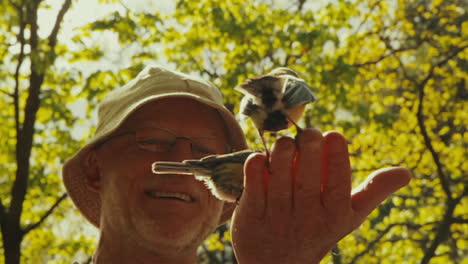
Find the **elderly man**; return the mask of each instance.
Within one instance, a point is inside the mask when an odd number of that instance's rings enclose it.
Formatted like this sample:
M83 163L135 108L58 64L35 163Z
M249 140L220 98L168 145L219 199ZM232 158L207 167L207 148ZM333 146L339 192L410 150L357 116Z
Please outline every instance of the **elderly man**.
M245 165L245 189L238 206L220 201L211 194L204 184L191 176L167 174L156 175L151 172L151 164L156 161L178 161L231 152L247 148L242 131L232 114L223 106L221 93L214 85L204 80L159 67L147 67L133 80L126 85L109 93L99 106L99 121L95 137L64 164L63 172L64 183L74 203L86 218L101 231L99 244L93 258L93 263L195 263L198 247L214 228L232 217L232 242L239 263L317 263L342 238L360 225L371 211L389 195L409 182L410 174L405 168L393 168L377 171L364 183L351 193L351 172L345 138L337 132L322 133L315 129L305 129L296 140L284 136L275 143L270 158L270 168L266 169L266 156L260 153L251 155Z

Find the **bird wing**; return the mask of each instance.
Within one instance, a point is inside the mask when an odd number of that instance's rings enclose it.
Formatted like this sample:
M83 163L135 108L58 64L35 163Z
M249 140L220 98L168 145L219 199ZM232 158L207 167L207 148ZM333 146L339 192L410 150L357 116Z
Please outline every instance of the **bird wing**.
M306 104L314 101L318 98L312 93L310 86L303 80L298 78L289 77L287 81L282 101L286 108L291 108L302 104Z
M245 150L221 155L213 155L207 156L199 160L183 160L182 163L176 162L155 162L153 165L153 172L161 174L162 173L174 173L193 174L200 177L208 177L212 176L214 170L219 166L224 164L235 163L244 163L248 156L253 153L258 152L254 150Z
M248 78L246 81L239 86L235 88L237 90L241 92L246 95L251 95L260 99L263 95L265 87L275 87L275 83L279 80L280 80L280 77L273 76L269 75L262 75L264 76Z
M274 68L270 73L269 71L268 75L278 76L287 75L291 76L298 77L298 73L293 70L289 68L285 67L276 67L278 68Z
M252 116L255 112L259 111L261 107L259 105L255 104L252 97L250 96L244 96L241 101L240 104L240 113L245 116Z
M213 167L223 163L244 163L247 158L250 154L258 152L257 150L243 150L241 151L219 155L211 155L203 158L199 160L184 160L183 163L201 166L207 168L213 168Z

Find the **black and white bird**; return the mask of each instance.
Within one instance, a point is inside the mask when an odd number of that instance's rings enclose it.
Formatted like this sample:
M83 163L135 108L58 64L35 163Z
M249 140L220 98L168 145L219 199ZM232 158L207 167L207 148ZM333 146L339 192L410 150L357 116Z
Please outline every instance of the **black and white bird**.
M237 202L240 198L242 194L244 183L244 164L246 160L251 154L260 152L255 150L244 150L227 154L217 155L211 155L198 160L185 160L181 162L171 162L161 161L153 163L152 168L153 173L160 174L193 174L197 180L204 181L207 186L218 199L230 202Z
M274 68L270 73L265 75L248 79L235 89L245 94L240 105L240 114L251 119L256 127L262 140L267 156L269 156L269 151L264 138L264 132L276 132L288 128L295 124L298 133L302 130L297 123L301 118L308 103L313 102L318 99L311 90L311 88L303 79L299 78L297 72L285 67Z

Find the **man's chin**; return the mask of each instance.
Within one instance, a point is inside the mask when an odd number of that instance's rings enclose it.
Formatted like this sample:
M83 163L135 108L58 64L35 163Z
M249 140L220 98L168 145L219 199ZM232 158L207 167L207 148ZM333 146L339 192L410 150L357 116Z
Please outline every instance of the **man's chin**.
M201 228L193 222L180 219L159 219L157 220L153 220L145 223L139 222L136 227L142 238L152 245L158 245L162 247L177 251L193 248L197 248L200 243L204 240L206 230L200 230Z
M149 232L145 232L139 236L142 241L141 246L145 247L156 255L163 255L167 257L179 257L185 255L189 256L195 254L199 246L204 241L204 237L199 234L193 233L193 230L188 230L185 232L183 232L183 228L172 232L165 232L161 230ZM168 230L175 230L173 229L165 229Z

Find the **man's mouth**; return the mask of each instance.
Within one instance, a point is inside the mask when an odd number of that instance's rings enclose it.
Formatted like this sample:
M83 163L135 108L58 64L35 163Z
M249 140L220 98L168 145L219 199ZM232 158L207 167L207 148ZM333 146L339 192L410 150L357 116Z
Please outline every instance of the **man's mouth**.
M185 193L176 192L166 191L152 190L148 190L144 193L153 198L160 199L171 199L183 201L188 202L193 202L194 200L191 196Z

